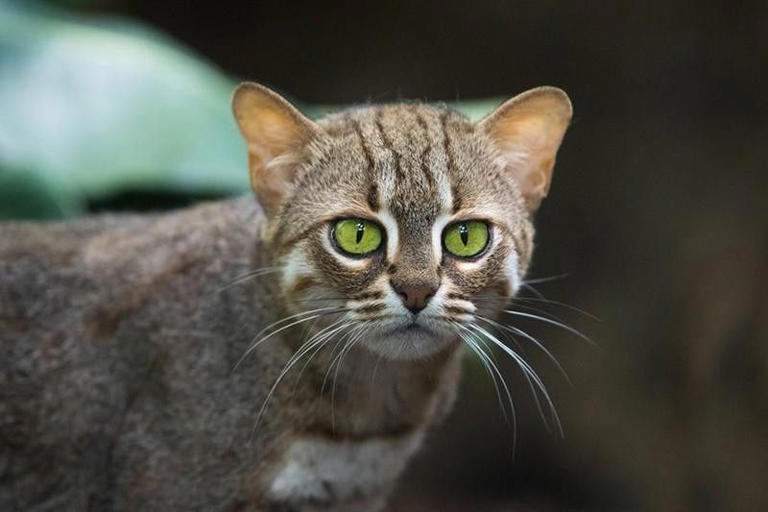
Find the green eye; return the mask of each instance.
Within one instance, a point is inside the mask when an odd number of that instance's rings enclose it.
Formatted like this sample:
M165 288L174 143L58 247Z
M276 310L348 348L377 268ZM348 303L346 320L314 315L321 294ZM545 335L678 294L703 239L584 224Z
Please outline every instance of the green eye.
M377 250L380 246L382 242L382 231L380 227L373 223L362 219L347 219L336 222L332 231L332 236L337 245L343 252L355 255L364 255Z
M483 222L474 220L455 223L446 228L443 235L443 243L446 250L451 254L458 257L466 258L474 256L482 252L485 248L489 239L489 233L487 224Z

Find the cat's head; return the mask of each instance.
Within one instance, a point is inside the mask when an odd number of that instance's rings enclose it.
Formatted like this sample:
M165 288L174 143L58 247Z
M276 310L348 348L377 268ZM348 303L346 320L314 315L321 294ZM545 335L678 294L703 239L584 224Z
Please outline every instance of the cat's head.
M248 145L250 179L253 190L268 218L267 241L280 271L281 291L291 312L326 316L335 322L324 324L327 335L358 341L377 353L394 358L420 358L454 344L464 325L495 316L517 290L529 264L533 245L532 215L548 191L556 153L573 113L569 99L561 89L546 87L530 90L508 101L477 124L446 108L410 103L352 108L312 122L272 90L254 83L244 83L234 93L233 108L240 129Z

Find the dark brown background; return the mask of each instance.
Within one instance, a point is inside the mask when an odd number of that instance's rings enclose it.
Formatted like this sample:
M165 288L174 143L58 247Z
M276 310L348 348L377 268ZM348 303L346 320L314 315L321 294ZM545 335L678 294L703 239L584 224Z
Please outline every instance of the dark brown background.
M548 297L578 306L602 318L600 322L552 305L545 308L592 336L600 348L594 350L571 335L545 326L525 324L560 357L574 383L570 387L543 357L528 352L556 399L566 433L564 440L546 433L514 365L504 364L518 404L518 445L512 458L511 428L502 421L492 388L476 364L470 364L461 399L447 426L433 436L404 479L397 497L396 510L510 510L513 504L523 510L768 510L768 450L768 94L768 2L644 2L596 3L480 1L404 2L159 2L152 0L82 0L63 3L82 12L119 14L137 18L171 34L232 75L262 81L305 102L342 103L416 98L442 100L511 95L540 84L558 85L570 93L577 113L558 160L552 192L538 216L538 250L532 278L568 273L568 277L537 286Z

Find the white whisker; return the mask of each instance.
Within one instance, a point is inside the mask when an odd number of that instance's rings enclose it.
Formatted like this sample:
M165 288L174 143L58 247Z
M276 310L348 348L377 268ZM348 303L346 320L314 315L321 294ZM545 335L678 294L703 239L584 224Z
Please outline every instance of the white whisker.
M555 356L540 342L535 338L523 330L516 327L502 324L489 318L478 315L476 315L477 318L505 331L522 336L530 341L543 351L564 376L569 385L572 385L572 381L565 370Z
M362 337L366 329L366 325L357 326L357 331L353 330L354 333L350 340L342 351L334 376L331 394L331 422L332 430L335 430L335 400L338 377L339 372L343 363L344 358L354 346Z
M516 420L516 411L510 390L503 376L495 363L488 354L484 352L472 337L463 333L459 333L461 338L480 359L486 372L490 377L495 389L500 408L505 419L505 421L509 421L501 394L497 379L501 382L505 392L509 406L512 418L513 434L513 451L516 444L517 433Z
M594 342L584 334L577 330L561 322L556 321L552 319L529 313L527 313L515 310L504 310L505 313L539 320L546 323L557 326L579 337L591 345L596 346Z
M579 313L595 321L601 322L602 320L595 315L585 310L561 301L544 298L524 297L513 297L513 302L534 302L557 306Z
M230 282L222 287L217 289L215 293L220 293L232 287L259 276L275 273L280 271L283 267L265 267L256 269L240 275L236 277Z
M554 404L546 388L538 375L528 363L518 354L485 329L473 323L469 328L462 326L462 328L470 332L474 330L483 335L505 352L514 360L523 371L523 373L530 387L545 426L549 431L549 422L547 421L540 403L536 389L538 388L548 405L551 412L552 418L561 436L563 435L562 427Z
M330 328L334 328L333 332L346 328L352 322L342 319L321 330L309 339L304 342L297 352L293 354L283 368L270 389L265 399L257 416L256 424L254 425L253 432L258 428L269 403L275 391L283 379L295 364L306 354L316 346L322 344L327 339L325 336Z
M271 324L260 331L253 337L251 343L240 358L233 367L232 372L236 371L239 366L250 353L259 345L276 334L301 323L331 314L345 312L346 308L318 308L318 309L301 312L287 317ZM301 318L298 320L273 331L262 338L258 339L261 335L265 333L271 328L303 315L312 315L305 318ZM323 312L325 313L314 314L318 312Z

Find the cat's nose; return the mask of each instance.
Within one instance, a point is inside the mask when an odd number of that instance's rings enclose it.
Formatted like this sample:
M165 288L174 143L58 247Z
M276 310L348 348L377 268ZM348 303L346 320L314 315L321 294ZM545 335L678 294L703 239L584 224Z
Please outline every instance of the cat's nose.
M395 290L400 296L406 308L415 314L419 312L425 308L431 298L435 293L437 289L436 287L427 285L402 285L400 286L393 286Z

